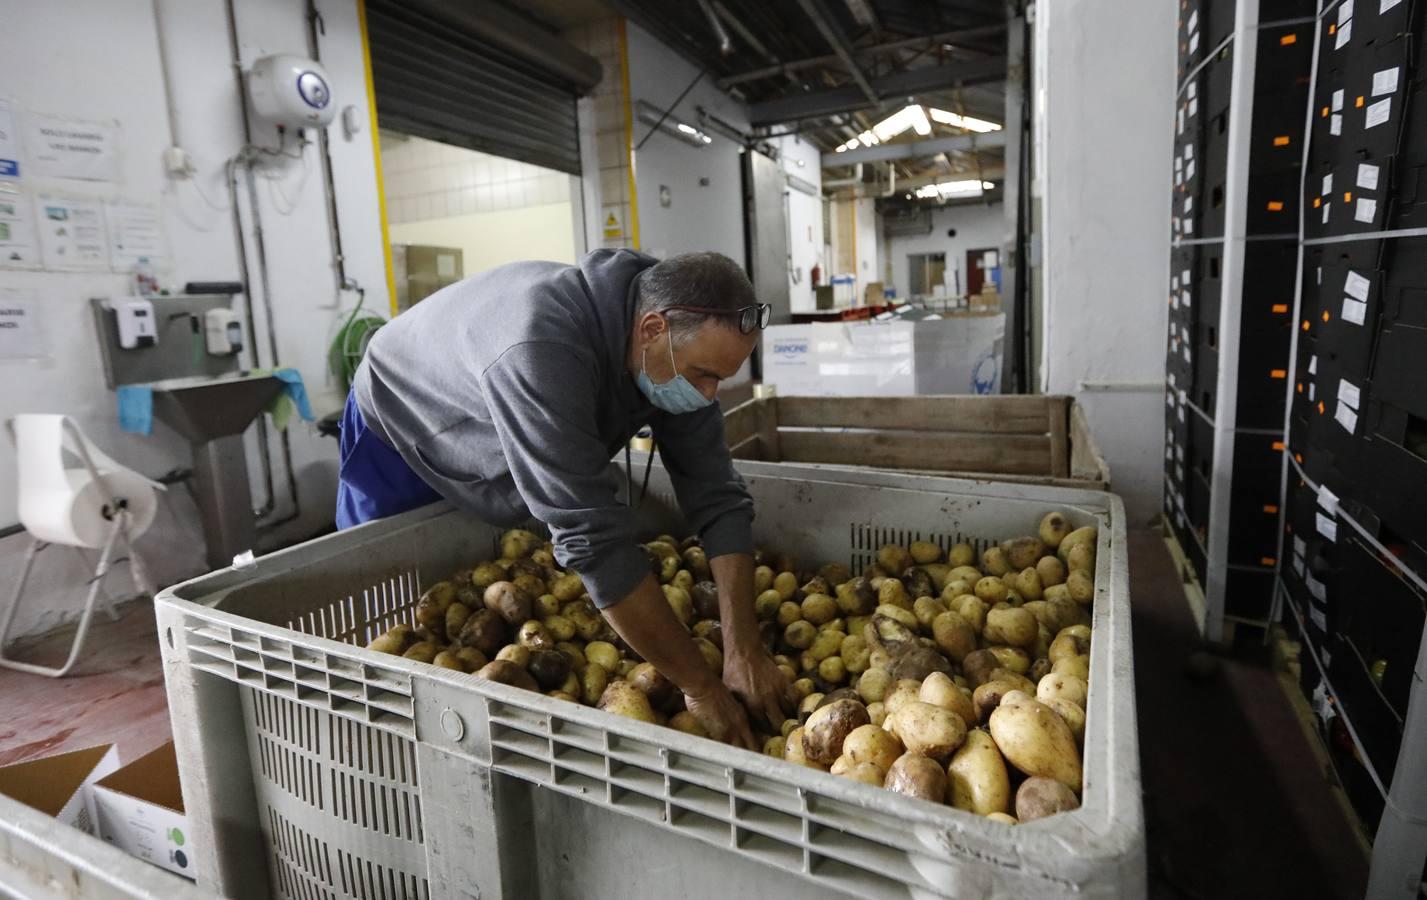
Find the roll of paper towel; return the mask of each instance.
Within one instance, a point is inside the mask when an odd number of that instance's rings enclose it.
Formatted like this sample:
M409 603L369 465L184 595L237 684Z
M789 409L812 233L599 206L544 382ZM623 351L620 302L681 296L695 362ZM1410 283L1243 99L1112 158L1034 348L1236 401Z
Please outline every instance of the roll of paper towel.
M157 499L155 490L146 479L127 471L100 473L100 482L95 482L86 469L67 469L65 473L70 489L44 492L27 498L22 517L30 533L40 540L73 546L100 547L106 542L112 525L113 510L108 506L113 497L121 498L130 514L129 535L134 538L147 530L156 515Z

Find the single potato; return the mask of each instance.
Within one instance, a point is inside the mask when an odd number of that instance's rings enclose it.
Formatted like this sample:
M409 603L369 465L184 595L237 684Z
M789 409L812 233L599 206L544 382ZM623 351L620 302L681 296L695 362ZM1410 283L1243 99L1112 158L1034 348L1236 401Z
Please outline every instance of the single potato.
M943 803L947 788L947 775L942 766L930 758L909 752L898 758L889 769L883 785L891 791L935 803Z
M1003 758L993 739L987 732L977 729L968 733L964 744L954 754L948 766L949 803L954 807L984 815L1006 812L1010 801L1009 777Z
M1007 761L1027 775L1049 777L1078 792L1081 785L1082 771L1080 756L1071 730L1064 720L1051 709L1021 692L1010 692L991 714L989 721L990 733Z
M909 753L916 753L937 760L943 760L961 746L966 736L966 725L960 716L950 711L918 700L905 703L889 715L893 733L899 738Z
M1078 808L1080 804L1074 791L1062 783L1051 778L1034 776L1025 780L1017 790L1015 798L1015 813L1020 822L1028 822L1062 812L1071 811Z

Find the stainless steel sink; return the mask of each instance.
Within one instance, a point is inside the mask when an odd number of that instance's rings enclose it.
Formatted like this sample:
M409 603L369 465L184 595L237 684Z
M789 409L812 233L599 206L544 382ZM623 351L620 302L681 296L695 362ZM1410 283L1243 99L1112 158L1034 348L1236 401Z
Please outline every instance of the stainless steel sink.
M194 494L200 511L209 565L215 569L229 566L235 556L254 547L256 532L243 433L283 389L283 381L269 374L234 373L225 375L172 378L148 383L153 391L154 415L189 440L193 454Z
M168 379L151 383L154 394L154 414L193 443L207 442L215 438L241 434L281 391L284 382L269 374L252 374L241 372L217 377L196 376Z

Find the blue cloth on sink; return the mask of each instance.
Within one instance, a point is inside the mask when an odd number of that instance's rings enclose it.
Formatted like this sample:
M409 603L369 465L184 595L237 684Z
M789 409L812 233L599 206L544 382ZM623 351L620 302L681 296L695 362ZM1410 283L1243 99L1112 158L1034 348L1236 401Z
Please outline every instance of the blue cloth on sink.
M285 430L291 417L291 413L294 408L302 419L310 422L315 420L300 373L294 368L275 369L271 374L283 382L283 389L267 409L273 420L275 427L279 430Z
M153 418L153 390L149 385L124 385L117 388L118 417L122 431L147 435L151 434Z

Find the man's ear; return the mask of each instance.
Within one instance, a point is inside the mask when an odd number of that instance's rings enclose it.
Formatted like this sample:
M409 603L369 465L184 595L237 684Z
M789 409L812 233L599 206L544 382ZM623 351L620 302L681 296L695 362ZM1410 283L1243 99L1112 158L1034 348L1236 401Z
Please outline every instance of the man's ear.
M668 328L662 316L653 312L645 313L640 319L637 328L637 336L641 342L652 342Z

